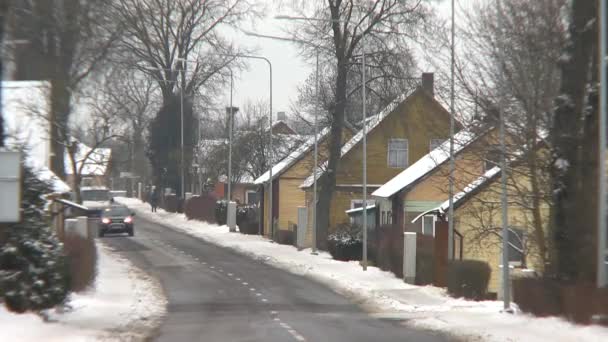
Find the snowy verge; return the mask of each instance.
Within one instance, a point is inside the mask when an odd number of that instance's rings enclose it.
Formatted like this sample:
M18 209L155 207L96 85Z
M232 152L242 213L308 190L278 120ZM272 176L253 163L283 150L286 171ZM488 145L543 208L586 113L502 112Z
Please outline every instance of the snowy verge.
M440 288L429 286L417 286L406 284L389 272L385 272L375 267L368 267L367 271L362 271L358 262L342 262L333 260L328 253L322 252L317 255L312 255L309 249L300 251L291 246L277 244L263 237L229 232L227 227L187 219L184 214L168 213L160 208L157 213L151 213L148 205L136 199L124 198L116 198L116 200L130 207L139 216L172 229L182 231L217 245L230 248L236 251L284 270L316 280L353 299L371 311L374 316L389 319L404 319L409 324L423 328L443 331L463 338L468 341L542 341L551 340L555 342L568 341L608 341L608 329L596 326L581 326L572 324L560 318L539 318L520 313L510 314L502 312L502 302L494 301L477 302L451 298Z
M147 339L161 322L166 310L166 300L158 282L135 267L126 259L113 253L110 248L98 242L98 273L93 288L80 294L71 294L68 302L71 310L65 312L49 311L50 321L45 323L39 316L32 313L16 314L10 312L0 303L0 341L106 341L110 340L133 341L142 341Z

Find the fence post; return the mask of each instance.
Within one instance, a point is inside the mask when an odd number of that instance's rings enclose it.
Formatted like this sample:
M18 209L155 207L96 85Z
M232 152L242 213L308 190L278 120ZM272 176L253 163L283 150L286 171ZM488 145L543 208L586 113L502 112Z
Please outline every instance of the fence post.
M236 232L236 202L232 201L229 201L227 207L227 223L230 232Z
M77 224L76 233L81 236L85 238L89 238L88 223L88 217L84 216L81 216L77 217Z
M416 250L417 234L414 232L404 232L404 236L403 269L403 278L406 283L413 284L415 283L416 275Z

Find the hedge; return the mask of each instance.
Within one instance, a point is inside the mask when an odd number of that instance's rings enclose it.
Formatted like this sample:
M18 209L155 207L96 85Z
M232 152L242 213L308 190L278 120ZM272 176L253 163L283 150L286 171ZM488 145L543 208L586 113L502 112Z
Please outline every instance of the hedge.
M476 260L451 260L448 264L448 275L447 279L448 287L448 293L455 297L463 297L468 299L481 300L485 299L487 295L487 289L491 273L491 269L488 263Z

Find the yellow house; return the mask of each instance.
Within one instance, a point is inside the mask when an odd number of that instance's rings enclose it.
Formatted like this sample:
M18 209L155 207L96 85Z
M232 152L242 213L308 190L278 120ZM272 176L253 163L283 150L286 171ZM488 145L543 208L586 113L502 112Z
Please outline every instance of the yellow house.
M462 235L462 258L487 262L492 270L488 289L492 293L500 293L502 276L502 227L501 204L501 173L499 167L494 167L470 184L462 191L454 195L454 229ZM520 270L532 271L543 274L544 268L539 245L548 241L547 234L547 229L550 210L548 202L544 200L539 200L540 226L534 225L534 213L528 196L522 195L522 191L531 193L531 185L529 172L523 165L515 165L509 171L509 178L507 182L508 204L509 254L509 261L511 272ZM436 215L445 217L449 205L446 200L433 212ZM546 197L541 193L539 197Z
M433 74L423 74L423 85L408 95L401 96L391 103L381 112L367 119L365 123L367 127L367 171L368 195L428 153L447 139L449 135L449 114L433 96ZM362 202L362 174L363 134L361 130L343 146L336 176L336 185L330 205L329 233L342 223L350 221L346 211L360 207ZM312 188L315 175L310 175L300 187L306 191L306 201L309 215L312 211ZM368 205L373 204L374 199L368 196ZM309 218L308 223L310 233L313 220ZM323 176L323 172L317 172L317 178ZM306 242L311 242L309 233Z
M449 173L450 167L449 158L450 142L446 141L442 144L372 193L380 208L380 224L396 224L403 227L403 231L434 235L436 218L432 215L424 215L424 213L441 205L449 196ZM463 130L454 135L454 193L462 190L486 171L496 166L497 151L493 147L497 139L497 130L493 128L486 128L482 126L468 130ZM422 215L422 219L413 221Z
M311 137L277 164L272 166L273 197L272 216L277 230L292 231L297 222L298 207L305 206L305 193L298 187L312 171L314 162L314 137ZM264 235L269 236L273 233L268 225L269 221L269 197L268 184L270 177L270 172L268 171L255 180L253 184L262 185L261 190L263 198L261 205L262 220L261 224L263 228ZM328 138L330 130L328 126L320 131L317 137L318 153L318 162L323 162L327 157ZM343 131L343 141L350 139L354 133L347 127Z

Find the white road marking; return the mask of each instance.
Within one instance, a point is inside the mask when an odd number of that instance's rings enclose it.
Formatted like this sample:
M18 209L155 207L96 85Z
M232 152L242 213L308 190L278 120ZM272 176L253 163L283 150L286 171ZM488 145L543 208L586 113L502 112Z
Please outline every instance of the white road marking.
M241 283L246 286L247 285L249 284L246 282Z
M257 290L254 288L250 288L250 292L251 290L253 292Z
M268 300L264 298L260 299L263 301L261 302L268 302Z
M232 276L234 275L231 273L226 274L231 277Z
M236 281L240 281L242 279L240 278L235 278Z
M256 293L256 297L257 295L259 297L263 295L260 293Z

